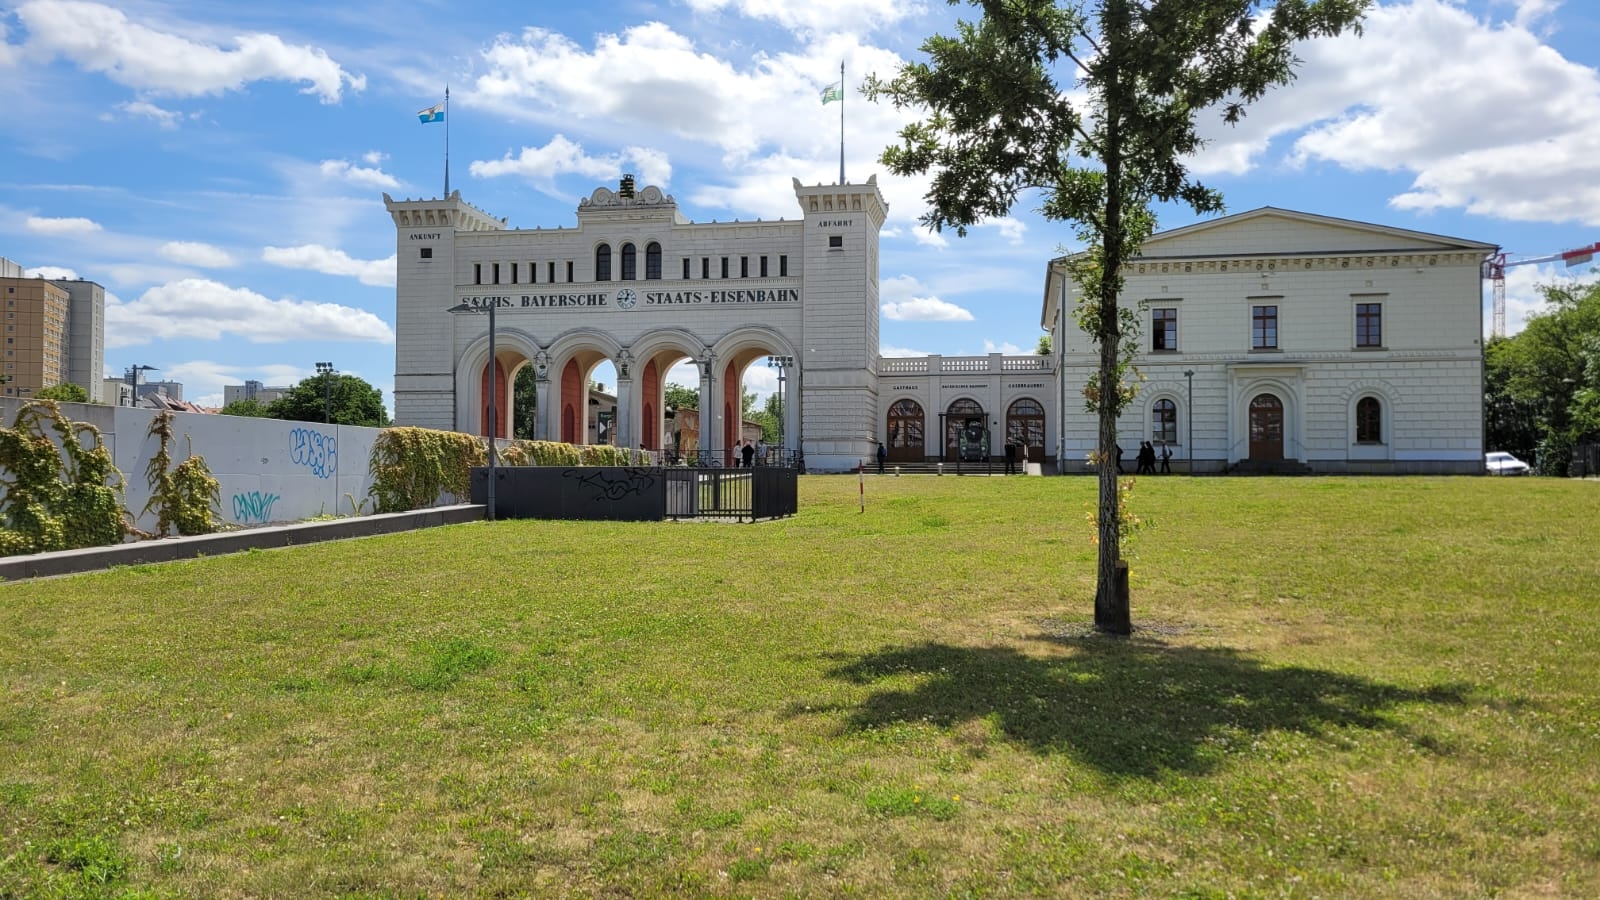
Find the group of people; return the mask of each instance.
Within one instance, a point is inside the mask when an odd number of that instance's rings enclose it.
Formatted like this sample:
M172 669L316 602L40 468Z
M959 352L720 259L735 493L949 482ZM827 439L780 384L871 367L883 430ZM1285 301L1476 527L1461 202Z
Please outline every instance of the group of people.
M1161 474L1171 474L1170 462L1172 455L1171 447L1164 441L1158 453L1157 449L1151 441L1142 441L1136 459L1137 465L1136 474L1158 475L1156 464L1159 457ZM1122 461L1123 451L1119 444L1115 448L1117 473L1123 474Z
M765 465L768 457L768 448L764 441L758 442L747 440L736 441L732 449L734 467L742 467L749 468L758 464Z

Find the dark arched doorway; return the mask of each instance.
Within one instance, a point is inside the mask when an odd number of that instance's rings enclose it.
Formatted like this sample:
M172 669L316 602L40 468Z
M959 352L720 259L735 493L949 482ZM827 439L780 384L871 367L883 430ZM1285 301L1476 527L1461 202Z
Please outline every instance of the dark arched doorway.
M1284 411L1282 401L1272 394L1264 393L1252 398L1249 408L1249 460L1254 461L1275 461L1284 459Z
M989 455L989 434L984 409L975 399L963 398L952 402L942 416L943 422L944 445L942 458L948 461L977 462L987 460Z
M1029 398L1019 398L1013 402L1007 410L1006 423L1006 441L1016 444L1019 449L1019 460L1026 462L1038 457L1042 462L1042 449L1045 445L1045 411L1037 401Z
M889 460L897 462L922 462L925 458L925 414L922 407L914 400L905 397L892 404L887 415L887 450Z

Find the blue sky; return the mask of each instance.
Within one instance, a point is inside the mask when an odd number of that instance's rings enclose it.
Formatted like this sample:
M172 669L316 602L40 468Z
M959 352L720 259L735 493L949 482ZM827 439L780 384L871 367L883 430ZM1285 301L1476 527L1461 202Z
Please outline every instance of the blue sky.
M875 159L905 117L866 102L853 90L868 72L889 73L959 13L938 0L677 0L572 4L489 2L218 3L214 0L8 1L0 2L0 100L9 114L0 152L0 254L44 275L90 278L108 288L106 374L137 364L157 367L147 377L183 381L186 399L217 404L224 383L293 383L325 359L392 394L394 231L380 196L437 196L443 188L443 125L420 125L415 114L450 90L451 188L516 227L572 226L577 200L627 172L674 195L685 214L699 221L795 216L790 177L814 184L838 178L838 105L821 106L818 93L847 65L846 168L852 182L875 173L892 206L882 251L883 349L886 354L1028 352L1036 345L1045 260L1073 246L1071 228L1041 219L1029 202L962 238L917 227L925 183L888 176ZM1270 205L1498 243L1514 257L1544 255L1600 239L1600 11L1591 0L1411 0L1377 5L1362 36L1304 45L1299 81L1259 102L1239 128L1207 124L1212 142L1192 165L1238 212ZM1508 322L1514 332L1537 303L1536 284L1592 274L1530 266L1510 270ZM768 370L754 367L746 387L768 392ZM1188 225L1194 217L1167 210L1162 226Z

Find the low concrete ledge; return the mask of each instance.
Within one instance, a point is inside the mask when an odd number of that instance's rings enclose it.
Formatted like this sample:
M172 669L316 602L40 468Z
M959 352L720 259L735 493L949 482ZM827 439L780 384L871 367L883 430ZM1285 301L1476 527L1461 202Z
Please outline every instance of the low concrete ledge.
M271 548L393 533L431 527L483 520L486 512L481 504L463 504L410 511L271 526L198 536L147 540L118 545L0 558L0 580L13 581L99 570L116 566L145 564L235 553L254 548Z

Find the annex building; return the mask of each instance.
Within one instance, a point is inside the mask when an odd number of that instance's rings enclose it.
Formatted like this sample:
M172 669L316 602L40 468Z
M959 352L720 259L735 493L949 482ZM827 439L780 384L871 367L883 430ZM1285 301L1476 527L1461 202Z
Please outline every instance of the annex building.
M879 234L888 209L873 177L862 184L794 185L798 218L774 221L690 222L670 195L625 176L617 190L600 187L578 204L576 226L516 228L461 199L384 200L397 229L395 421L400 424L488 434L491 404L499 438L513 431L510 386L519 370L532 366L537 392L535 436L580 444L599 432L589 390L596 365L609 360L616 371L615 412L604 431L616 445L672 451L673 434L665 402L666 373L686 359L696 366L700 399L697 449L727 463L740 433L741 382L749 367L778 364L783 398L782 446L801 453L809 471L845 471L873 458L881 440L895 462L995 459L1012 440L1047 471L1086 471L1096 429L1080 395L1096 356L1070 315L1074 299L1063 259L1048 263L1041 324L1053 339L1054 355L899 358L879 357ZM1138 364L1150 380L1122 421L1123 446L1130 457L1142 439L1169 444L1177 470L1222 471L1244 464L1295 463L1313 471L1476 472L1482 469L1480 265L1492 245L1267 208L1155 235L1129 269L1124 299L1145 321Z

